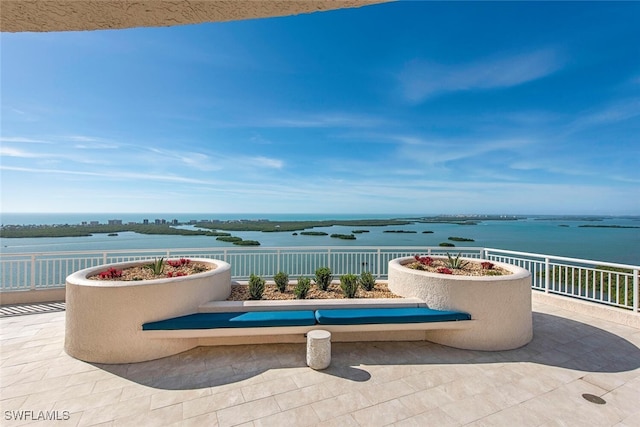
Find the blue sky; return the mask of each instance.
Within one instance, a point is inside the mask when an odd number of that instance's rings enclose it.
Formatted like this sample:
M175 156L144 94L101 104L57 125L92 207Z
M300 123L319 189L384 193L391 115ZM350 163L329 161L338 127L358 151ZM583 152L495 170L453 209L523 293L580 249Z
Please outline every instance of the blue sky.
M4 212L380 213L640 214L640 3L398 2L361 8L288 17L175 27L86 32L1 34L1 201Z

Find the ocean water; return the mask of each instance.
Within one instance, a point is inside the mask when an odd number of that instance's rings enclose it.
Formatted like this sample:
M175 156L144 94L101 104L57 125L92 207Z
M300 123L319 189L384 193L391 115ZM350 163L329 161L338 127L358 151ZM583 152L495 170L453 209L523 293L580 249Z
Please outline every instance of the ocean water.
M611 217L596 221L588 221L578 217L559 220L540 217L530 217L515 221L484 221L477 225L435 224L417 223L403 226L361 227L371 232L356 235L356 241L335 239L325 236L295 236L290 232L271 233L253 232L231 232L247 240L259 240L263 247L335 246L435 246L453 236L474 239L474 242L453 242L458 247L485 247L635 265L640 265L640 228L583 228L579 225L611 225L640 227L640 217ZM4 253L30 253L105 250L161 249L225 247L230 244L217 241L215 237L197 236L142 235L126 231L114 237L98 234L89 237L0 239L0 251ZM238 219L302 220L407 218L416 215L326 214L228 214L217 215L149 213L145 214L1 214L0 219L3 224L78 224L84 221L97 221L104 223L111 219L120 219L124 222L140 222L144 219L176 219L182 223L190 220L213 219L227 220ZM325 231L330 234L335 233L350 234L354 226L315 227L314 231ZM415 230L415 234L384 233L384 230ZM434 232L429 234L422 234L426 229Z

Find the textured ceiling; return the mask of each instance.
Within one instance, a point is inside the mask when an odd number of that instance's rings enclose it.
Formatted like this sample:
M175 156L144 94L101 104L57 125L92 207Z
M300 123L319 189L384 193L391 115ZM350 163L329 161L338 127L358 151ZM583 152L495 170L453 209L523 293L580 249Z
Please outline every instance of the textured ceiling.
M156 27L237 20L292 15L344 8L349 8L385 2L389 0L221 0L193 0L189 1L151 0L23 0L0 0L0 32L34 32L115 29L138 27Z

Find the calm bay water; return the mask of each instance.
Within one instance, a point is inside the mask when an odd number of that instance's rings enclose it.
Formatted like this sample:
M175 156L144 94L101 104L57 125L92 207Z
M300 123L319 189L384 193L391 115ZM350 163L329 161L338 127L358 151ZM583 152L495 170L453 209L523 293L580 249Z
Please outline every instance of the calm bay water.
M477 225L433 224L414 224L402 226L361 227L371 232L356 235L357 240L353 241L334 239L327 236L294 236L290 233L231 232L244 239L261 241L262 247L332 246L436 246L451 236L470 238L475 242L455 242L456 246L486 247L613 262L636 265L640 265L640 228L581 228L580 225L612 225L640 227L640 218L605 218L601 221L587 221L579 218L556 220L549 219L541 220L531 217L515 221L484 221ZM88 237L0 239L0 248L3 253L34 253L68 251L150 249L195 248L223 247L229 244L217 241L214 237L192 236L142 235L126 231L112 238L102 233ZM98 221L105 224L109 219L121 219L123 222L162 219L186 222L190 220L213 219L227 220L240 219L303 220L350 219L376 219L409 217L413 215L329 214L222 214L216 215L194 214L7 214L0 215L1 224L39 225L56 224L78 224L84 221ZM354 227L335 226L314 228L315 231L350 234ZM384 233L385 230L400 230L416 230L415 234ZM434 232L429 234L422 234L426 229Z

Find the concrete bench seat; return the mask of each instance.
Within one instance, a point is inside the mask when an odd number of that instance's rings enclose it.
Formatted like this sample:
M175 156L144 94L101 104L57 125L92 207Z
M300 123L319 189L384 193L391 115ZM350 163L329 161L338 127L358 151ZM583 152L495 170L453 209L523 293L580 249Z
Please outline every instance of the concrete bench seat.
M143 333L154 338L200 338L304 334L316 328L334 332L410 331L436 329L462 329L473 323L469 314L455 311L435 310L423 307L415 308L355 308L282 311L284 310L237 312L197 313L159 321L142 324Z
M146 331L153 330L173 330L196 329L237 328L266 327L299 326L311 326L316 324L316 319L312 310L307 310L303 311L298 310L294 311L263 311L241 312L201 313L197 313L159 321L146 323L142 325L142 329Z
M315 317L319 325L329 325L394 324L419 323L470 320L470 314L454 311L437 310L426 308L367 308L365 309L323 309L315 311Z

